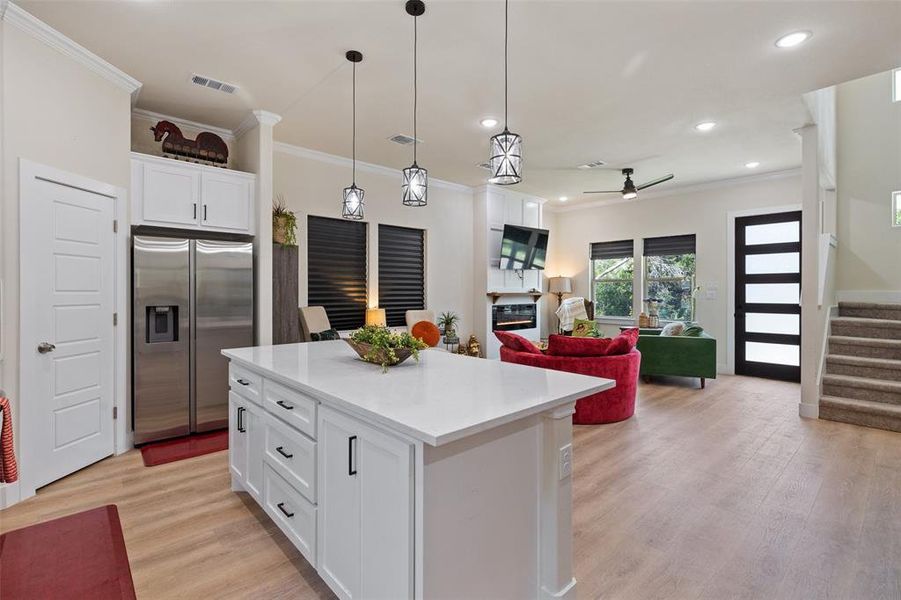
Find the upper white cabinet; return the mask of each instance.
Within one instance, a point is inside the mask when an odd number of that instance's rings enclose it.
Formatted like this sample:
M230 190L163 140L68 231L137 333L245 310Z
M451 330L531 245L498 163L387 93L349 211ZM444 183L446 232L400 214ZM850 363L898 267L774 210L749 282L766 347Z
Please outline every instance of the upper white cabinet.
M255 179L253 174L189 163L184 163L170 159L132 153L132 224L185 228L243 233L253 233L253 214Z

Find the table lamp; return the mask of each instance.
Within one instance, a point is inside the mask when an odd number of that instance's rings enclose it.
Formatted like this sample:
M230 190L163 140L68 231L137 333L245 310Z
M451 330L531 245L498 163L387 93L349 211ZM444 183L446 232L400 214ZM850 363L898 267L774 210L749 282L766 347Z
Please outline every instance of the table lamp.
M365 315L365 323L367 326L371 325L385 327L386 325L386 311L382 308L367 308Z
M549 282L548 292L556 295L558 299L558 307L562 302L562 295L572 293L572 279L569 277L558 276L549 278L548 282Z

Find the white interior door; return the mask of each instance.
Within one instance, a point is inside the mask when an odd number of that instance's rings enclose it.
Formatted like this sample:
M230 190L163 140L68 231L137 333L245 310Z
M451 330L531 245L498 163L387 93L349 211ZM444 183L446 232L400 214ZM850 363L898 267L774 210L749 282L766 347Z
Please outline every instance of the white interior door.
M20 224L21 322L20 345L23 477L30 488L38 488L114 453L114 388L115 234L113 228L116 199L112 197L69 185L64 173L58 178L39 177L35 169L23 167L20 188Z

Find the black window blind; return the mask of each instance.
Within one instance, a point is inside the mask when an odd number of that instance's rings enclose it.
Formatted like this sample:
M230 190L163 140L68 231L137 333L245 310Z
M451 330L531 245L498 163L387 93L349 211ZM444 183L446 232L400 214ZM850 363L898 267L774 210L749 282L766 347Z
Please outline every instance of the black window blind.
M424 230L379 224L379 307L385 309L387 326L405 326L405 311L410 310L420 310L425 308L424 276L425 253Z
M332 328L340 330L348 330L360 327L364 324L367 304L367 230L364 222L309 216L307 233L308 247L308 306L324 306Z
M592 260L603 259L632 257L634 252L634 240L627 240L593 243L590 248L590 257Z
M644 256L665 256L672 255L691 254L696 252L696 236L693 234L688 235L670 236L644 239Z

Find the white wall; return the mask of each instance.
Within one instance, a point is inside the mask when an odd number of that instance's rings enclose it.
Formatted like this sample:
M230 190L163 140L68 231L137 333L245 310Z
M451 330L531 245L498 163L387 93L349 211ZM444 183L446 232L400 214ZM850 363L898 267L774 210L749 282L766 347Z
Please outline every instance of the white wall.
M385 224L426 229L426 305L435 312L452 311L461 316L458 333L468 336L473 327L473 291L472 278L473 256L473 193L468 187L430 181L428 205L420 208L405 207L401 202L401 172L381 167L363 167L357 163L356 184L365 190L365 221L368 225L368 240L369 306L376 306L378 301L378 224ZM307 303L306 232L308 215L341 218L342 189L350 185L352 176L349 161L336 157L300 150L299 155L286 153L283 145L277 145L274 157L273 190L275 195L283 195L288 208L296 213L298 222L297 238L300 249L299 307Z
M16 419L14 426L18 434L19 296L18 169L19 159L23 158L124 188L129 189L130 170L129 165L131 94L80 63L45 44L8 22L5 16L2 25L2 126L0 132L2 149L2 204L0 208L0 231L2 235L2 259L0 265L4 285L2 363L0 370L0 385L10 397Z
M837 151L838 157L837 232L838 242L836 287L840 295L844 292L901 292L901 269L898 258L901 254L901 228L891 227L891 192L901 190L901 102L892 102L892 73L888 71L842 84L837 87Z
M638 200L572 210L559 209L554 218L547 221L552 226L547 274L573 277L574 295L589 297L589 246L593 242L633 239L640 246L642 238L695 233L697 237L696 281L702 288L697 300L696 320L717 340L718 366L725 370L727 363L728 331L732 317L728 312L728 290L733 285L728 276L729 238L728 213L801 204L801 182L799 173L791 172L770 176L749 177L743 180L704 185L660 196L646 195ZM618 333L618 323L603 328L606 334ZM706 293L714 289L716 297L708 298Z

